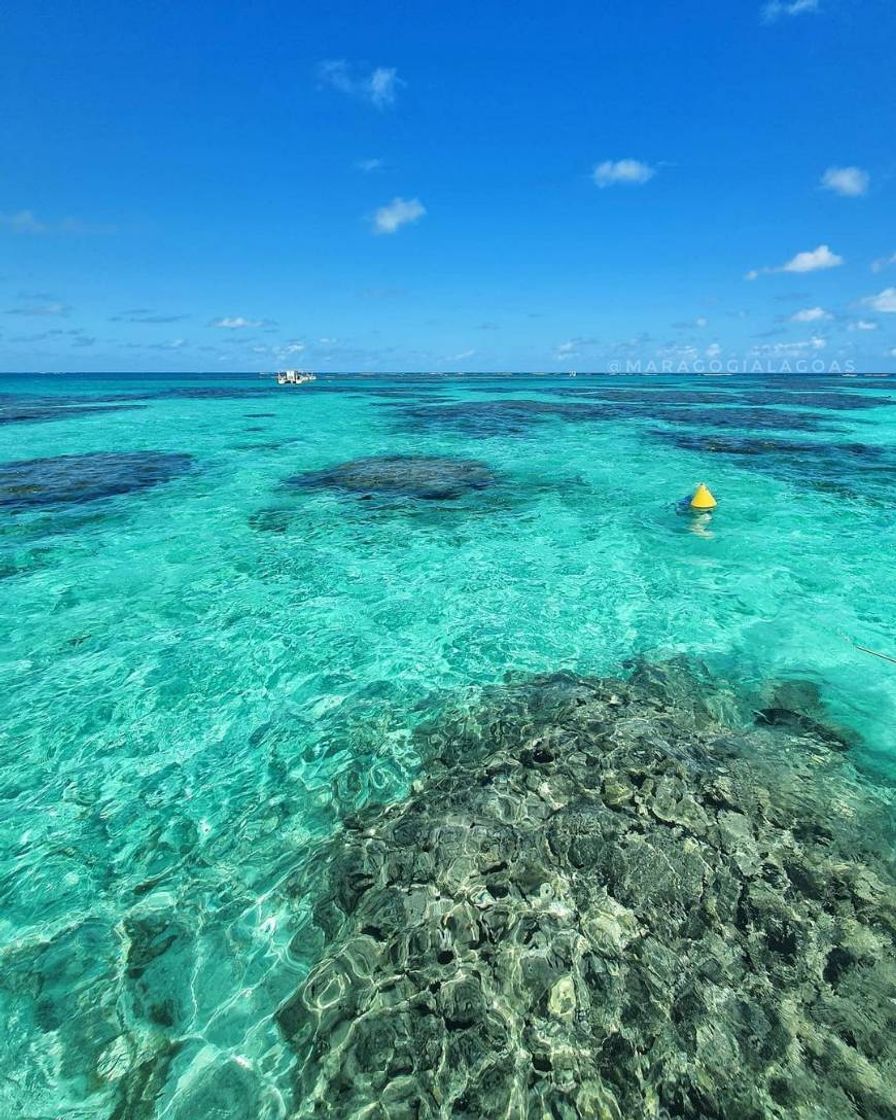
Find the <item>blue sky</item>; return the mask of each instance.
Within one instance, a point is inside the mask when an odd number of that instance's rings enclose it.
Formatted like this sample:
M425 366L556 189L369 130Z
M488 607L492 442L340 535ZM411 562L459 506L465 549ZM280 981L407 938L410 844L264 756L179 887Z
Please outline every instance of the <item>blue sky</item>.
M3 120L0 165L0 368L7 370L256 370L298 365L325 370L605 370L621 362L819 361L896 371L896 86L893 77L896 12L890 0L680 1L398 3L374 8L358 3L55 2L32 0L6 8L0 50Z

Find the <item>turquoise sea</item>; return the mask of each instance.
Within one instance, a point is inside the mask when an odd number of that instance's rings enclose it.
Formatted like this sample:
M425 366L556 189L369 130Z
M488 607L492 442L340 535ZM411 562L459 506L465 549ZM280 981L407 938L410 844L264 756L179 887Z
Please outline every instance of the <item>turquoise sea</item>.
M790 676L815 682L831 718L862 736L852 758L871 786L888 787L896 776L896 665L855 646L896 657L896 383L888 377L320 376L314 384L285 389L255 375L81 375L0 377L0 900L0 1117L271 1120L296 1113L294 1057L274 1017L323 949L311 912L323 844L347 813L406 794L420 767L413 730L446 703L459 704L511 673L621 674L626 663L684 655L746 694L760 681ZM720 501L711 519L682 514L677 504L702 480Z

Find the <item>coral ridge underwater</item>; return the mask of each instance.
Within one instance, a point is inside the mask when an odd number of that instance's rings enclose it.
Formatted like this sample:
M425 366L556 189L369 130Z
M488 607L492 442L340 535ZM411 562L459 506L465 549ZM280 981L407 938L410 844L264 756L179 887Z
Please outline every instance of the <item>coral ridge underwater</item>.
M871 791L850 761L851 732L832 725L809 683L770 684L746 707L684 665L638 665L628 680L544 676L492 689L479 705L451 710L419 732L425 770L404 802L367 809L347 821L330 848L328 885L314 916L325 937L325 954L277 1017L299 1058L298 1115L338 1117L724 1118L750 1120L766 1117L892 1118L896 1112L896 876L883 852L892 850L892 805L887 791Z

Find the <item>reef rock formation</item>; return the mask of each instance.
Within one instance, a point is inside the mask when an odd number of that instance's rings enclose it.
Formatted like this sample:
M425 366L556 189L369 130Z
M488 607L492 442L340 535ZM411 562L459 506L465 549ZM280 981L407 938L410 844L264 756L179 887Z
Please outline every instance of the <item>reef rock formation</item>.
M298 488L333 489L362 497L411 498L433 501L451 500L487 488L495 482L495 476L488 466L480 461L426 456L394 455L353 460L324 470L297 475L287 480L287 485Z
M279 1014L281 1029L300 1054L299 1116L343 1118L724 1118L891 1118L896 1114L896 893L890 801L858 777L839 731L825 732L815 712L786 710L800 689L778 688L757 717L720 719L720 698L704 704L697 680L667 667L637 670L629 681L549 676L494 690L479 707L458 711L425 730L426 771L405 802L349 819L330 853L329 890L316 907L316 920L327 936L327 952Z
M153 487L192 469L193 459L189 454L148 451L102 452L0 463L0 506L15 511L49 507L73 506Z

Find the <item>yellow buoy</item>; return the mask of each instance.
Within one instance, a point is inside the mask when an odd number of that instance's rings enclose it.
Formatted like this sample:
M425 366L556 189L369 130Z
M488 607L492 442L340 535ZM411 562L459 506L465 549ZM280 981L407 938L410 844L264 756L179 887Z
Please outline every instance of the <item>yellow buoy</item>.
M717 505L717 501L705 484L701 482L696 489L689 503L690 508L701 511L708 511L714 509Z

